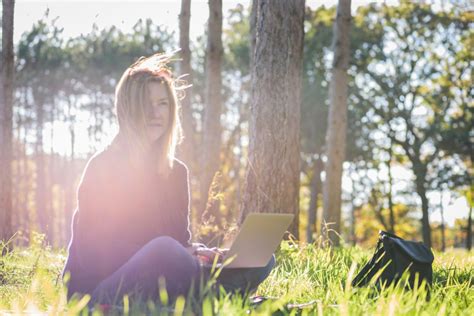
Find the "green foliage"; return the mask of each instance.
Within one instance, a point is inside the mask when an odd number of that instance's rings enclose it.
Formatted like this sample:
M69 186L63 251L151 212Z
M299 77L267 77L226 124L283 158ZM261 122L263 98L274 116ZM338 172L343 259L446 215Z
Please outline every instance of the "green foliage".
M373 139L376 147L385 147L388 139L393 143L394 148L399 146L411 163L415 176L425 182L426 188L440 186L440 172L453 174L452 163L443 164L442 160L453 156L454 152L467 156L470 147L469 130L472 126L472 108L468 105L472 100L472 85L469 85L471 56L466 56L466 41L460 40L469 37L471 23L464 18L464 14L454 10L437 12L428 5L403 0L399 6L373 5L360 9L354 23L370 30L381 31L380 42L368 47L365 63L357 63L358 73L356 79L357 86L363 99L370 102L364 119L371 130L368 136ZM449 176L444 176L446 182Z
M439 11L427 4L402 0L398 6L375 4L360 8L353 23L375 36L362 36L371 44L364 47L364 57L355 62L354 85L358 89L360 118L354 122L362 122L363 139L368 139L373 157L363 159L374 162L387 161L384 157L391 153L395 161L414 173L412 184L421 202L424 241L429 244L429 202L427 198L428 191L469 185L469 172L472 168L472 86L471 82L472 54L467 53L468 39L472 35L472 20L467 19L465 13L451 5ZM389 163L394 165L392 157Z
M250 44L249 40L250 32L248 20L250 14L249 9L245 9L243 5L239 4L235 8L230 10L228 14L228 21L229 27L223 30L224 46L224 69L228 70L232 70L241 72L242 76L246 76L250 74Z
M126 297L109 312L113 314L138 315L146 313L150 315L190 315L193 311L203 315L245 315L249 312L253 315L269 315L276 312L282 315L293 315L298 312L307 315L365 315L369 314L388 315L457 315L468 314L474 307L474 263L472 255L464 251L452 250L445 254L435 254L434 271L434 283L427 301L427 289L423 286L412 291L404 290L402 284L378 290L372 287L358 289L350 287L350 282L359 268L369 257L372 253L356 248L324 249L313 245L305 246L283 242L277 256L277 265L267 279L259 288L258 294L274 298L256 307L251 307L248 301L239 296L227 294L223 292L212 292L209 287L199 299L181 297L174 302L144 302L139 304L131 302ZM88 295L82 299L66 302L65 289L59 279L61 270L65 259L64 252L55 253L48 249L39 247L41 249L16 249L7 256L0 258L0 308L1 312L22 313L42 313L75 315L87 313ZM101 311L96 309L93 315L103 315ZM303 303L310 303L305 305L297 306Z

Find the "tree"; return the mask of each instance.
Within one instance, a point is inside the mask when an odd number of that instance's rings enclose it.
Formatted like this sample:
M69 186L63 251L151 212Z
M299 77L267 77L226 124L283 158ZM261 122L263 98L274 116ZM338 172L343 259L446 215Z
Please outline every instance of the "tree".
M472 97L474 93L474 88L472 84L472 60L474 60L474 53L471 48L472 44L472 28L474 24L467 14L458 13L454 15L455 19L459 19L457 26L463 31L456 45L448 46L448 48L454 56L454 62L450 63L435 84L440 88L430 95L434 103L444 103L448 102L453 103L453 115L449 116L441 127L440 135L441 139L439 145L442 150L451 157L457 158L451 163L459 166L463 166L461 173L455 173L443 171L441 185L446 183L453 188L457 187L461 187L461 191L468 202L469 210L466 231L466 247L469 251L472 246L472 205L473 185L472 181L474 154L473 144L474 118L474 108L472 105Z
M51 197L52 186L48 184L51 167L44 150L44 128L46 124L54 121L53 114L58 97L59 86L62 81L60 68L65 57L62 49L63 41L61 36L62 30L56 24L56 18L49 23L43 19L35 23L32 30L24 35L19 45L18 52L19 65L18 72L19 82L27 87L30 95L26 96L32 104L35 122L35 144L34 149L36 177L35 184L35 209L41 231L52 239L53 225L53 211ZM48 11L44 17L48 18Z
M320 205L322 201L322 183L321 178L324 168L319 167L323 162L324 146L327 130L329 105L328 94L328 86L331 74L331 43L333 39L333 21L336 14L336 7L320 7L314 11L307 9L305 21L303 96L302 101L301 134L302 172L307 175L308 181L301 184L310 186L310 197L308 213L308 219L318 218L318 221L309 220L307 230L308 242L312 242L312 236L320 226L319 219L322 217L316 215L316 211L321 209ZM351 36L350 56L355 56L350 62L348 85L348 130L346 138L346 146L345 161L355 164L359 162L371 162L364 165L369 166L374 158L370 151L371 141L367 136L367 126L362 120L371 104L372 103L360 97L360 90L354 85L354 78L357 74L357 63L364 63L369 57L367 48L379 42L381 34L368 29L362 24L351 25L350 38ZM350 199L348 203L354 204L354 200ZM316 177L316 181L311 180ZM352 204L352 209L356 208Z
M181 75L185 75L184 79L187 85L191 86L193 82L191 63L191 54L189 42L190 15L191 0L181 0L181 11L179 17L179 32L180 30L179 39L181 60L180 65L180 71ZM181 103L182 124L183 128L184 138L181 151L183 159L187 164L190 168L193 161L195 144L194 137L194 131L195 131L191 105L192 95L192 87L188 87L186 90L186 94ZM194 170L195 168L190 169Z
M466 228L467 233L466 236L466 249L470 251L472 247L473 231L472 219L473 215L473 204L474 206L473 197L473 188L472 186L470 187L465 192L465 196L468 203L469 208L469 212L468 217Z
M371 121L372 137L377 139L377 146L383 147L387 141L393 143L395 153L403 155L409 163L414 175L414 189L421 203L422 239L427 246L431 246L431 235L429 219L429 201L426 192L436 188L440 180L440 175L450 168L447 163L446 151L442 150L440 143L442 139L440 132L445 125L451 121L451 114L457 107L453 99L448 98L447 89L440 84L444 74L454 67L452 50L460 47L459 40L465 33L466 21L452 13L434 12L430 6L425 4L418 4L408 1L401 1L400 5L395 7L384 5L364 8L361 18L369 29L377 30L383 29L384 35L379 45L374 45L369 48L371 57L366 65L360 64L360 73L356 81L365 99L371 100L373 105L367 113L366 120Z
M302 76L302 67L304 8L304 0L290 1L276 1L260 0L255 2L252 10L256 10L256 24L255 48L250 59L252 61L251 70L252 83L249 128L249 156L246 174L246 182L241 207L241 222L249 212L295 213L295 219L290 228L291 233L298 239L299 191L300 155L299 134Z
M341 0L338 2L337 15L334 24L334 45L333 68L332 78L329 86L330 108L328 118L328 127L326 140L327 154L327 159L325 167L326 176L323 187L323 217L322 230L324 238L329 238L333 245L339 245L339 237L338 235L341 231L341 190L342 168L345 153L347 125L347 110L348 76L347 72L349 65L349 37L351 18L351 0Z
M223 50L222 47L222 0L209 0L209 7L208 36L206 59L206 71L207 79L205 93L205 109L203 127L202 165L200 198L201 202L201 213L205 209L211 214L216 214L219 203L209 191L219 190L211 187L214 177L219 168L221 141L221 125L220 120L222 104L222 76L221 71Z
M304 46L302 99L301 112L306 114L301 117L300 129L301 153L301 172L307 175L310 198L308 208L308 223L306 229L306 239L308 243L313 242L313 236L317 231L317 211L322 201L322 181L321 176L324 169L323 160L324 142L327 126L328 107L327 102L327 79L330 67L324 61L331 44L332 33L330 21L335 12L334 8L319 7L315 12L307 9L305 20L307 27L305 31ZM301 186L306 185L303 181Z
M6 241L11 237L12 233L12 163L13 155L12 151L13 133L13 116L14 68L13 34L14 20L14 10L15 0L3 0L2 5L2 58L0 85L0 161L0 169L2 170L0 178L0 239Z

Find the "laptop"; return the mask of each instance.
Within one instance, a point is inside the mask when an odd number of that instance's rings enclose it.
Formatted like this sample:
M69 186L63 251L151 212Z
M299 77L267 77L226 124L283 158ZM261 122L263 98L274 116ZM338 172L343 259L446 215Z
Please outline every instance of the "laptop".
M226 263L227 259L231 259L230 263L224 265L225 268L241 268L262 267L267 265L282 239L284 234L293 220L295 214L267 213L249 213L246 218L239 232L231 246L225 255L222 262ZM219 262L216 267L223 266ZM205 264L205 266L212 266L212 264Z

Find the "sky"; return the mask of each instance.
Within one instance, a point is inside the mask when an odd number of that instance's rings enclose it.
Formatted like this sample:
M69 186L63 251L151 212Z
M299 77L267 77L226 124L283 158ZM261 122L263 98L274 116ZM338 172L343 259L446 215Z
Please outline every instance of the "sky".
M180 0L117 1L110 0L92 1L64 0L60 1L28 0L17 0L15 5L14 42L18 43L22 34L31 29L32 25L43 16L48 8L50 18L57 18L56 24L64 28L63 33L65 38L74 37L91 32L94 23L101 29L114 25L125 31L129 31L138 20L150 18L157 24L163 24L178 35L178 16L180 9ZM191 40L203 34L208 16L207 0L192 0L190 34ZM453 225L455 219L461 217L467 217L468 208L465 198L452 199L445 193L442 203L445 209L447 223ZM68 154L70 141L68 135L68 125L57 121L54 126L56 136L54 140L54 150L60 153ZM76 130L77 144L82 139L88 141L87 128L88 117L78 117ZM250 1L223 0L224 28L228 10L241 3L245 6L249 5ZM323 4L327 6L334 6L338 0L307 0L306 4L313 8ZM352 0L352 6L353 12L361 5L369 4L376 1ZM114 126L110 126L109 132L104 135L103 142L108 143L114 135L116 131ZM432 192L429 197L433 205L439 204L440 196L439 192ZM350 191L351 184L349 179L343 179L343 188ZM431 215L431 221L439 221L440 216L438 211L434 211ZM52 145L50 139L45 139L45 149ZM386 3L397 4L397 0L387 0ZM410 176L404 171L401 177L405 179ZM46 131L52 126L46 126L45 136L50 134ZM84 146L84 153L90 150ZM75 150L81 152L80 147Z
M158 0L118 1L110 0L92 1L64 0L60 1L30 0L17 0L15 8L15 22L14 39L17 43L22 33L31 28L32 23L42 17L48 7L52 18L59 16L58 25L64 26L64 36L69 37L74 37L91 30L93 23L98 25L99 29L113 25L126 30L131 28L139 18L152 18L156 24L164 24L172 30L178 31L178 16L180 9L180 0ZM203 33L208 14L207 0L192 0L190 33L193 39ZM238 1L234 0L223 0L224 23L228 10L240 3L247 7L251 0ZM313 8L323 4L331 7L336 4L338 0L307 0L305 4ZM354 11L361 5L376 2L365 0L352 0L352 7ZM396 0L387 0L386 3L396 3Z

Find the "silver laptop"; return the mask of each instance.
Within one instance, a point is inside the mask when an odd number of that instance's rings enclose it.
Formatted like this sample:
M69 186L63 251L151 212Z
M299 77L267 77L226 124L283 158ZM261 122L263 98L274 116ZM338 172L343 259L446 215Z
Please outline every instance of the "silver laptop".
M246 218L235 240L224 257L224 263L228 258L233 258L230 263L225 265L225 268L239 268L262 267L268 264L272 255L275 251L280 243L284 234L294 218L294 214L266 213L249 213ZM219 263L217 267L222 266Z

